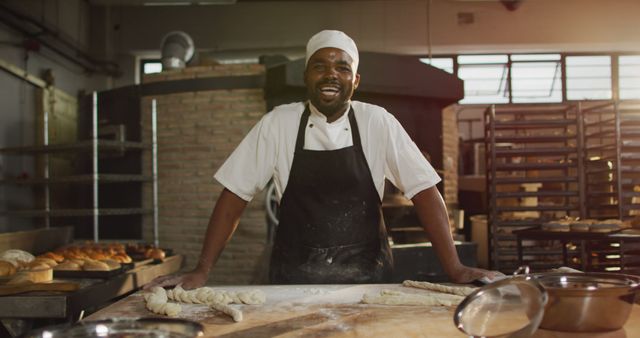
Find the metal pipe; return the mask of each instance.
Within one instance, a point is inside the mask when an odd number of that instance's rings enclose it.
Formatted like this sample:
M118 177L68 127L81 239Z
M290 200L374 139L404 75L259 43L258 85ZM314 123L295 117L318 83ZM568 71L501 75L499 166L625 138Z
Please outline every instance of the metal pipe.
M98 176L98 116L97 118L98 110L98 95L95 90L92 95L92 172L93 194L93 227L94 241L99 242L99 216Z
M618 100L613 103L613 107L615 119L615 167L616 183L618 211L618 218L622 220L625 216L624 199L624 194L622 180L623 182L622 171L622 156L623 138L621 124L621 114Z
M577 129L576 134L577 150L578 178L579 182L578 186L579 194L579 214L582 219L588 218L588 211L586 207L587 197L586 193L587 187L587 181L585 160L587 157L587 153L585 136L586 132L584 121L583 109L582 108L582 103L578 102L574 109L576 109L576 113Z
M45 151L44 158L44 170L43 175L46 182L44 186L45 192L45 214L46 212L45 221L45 228L50 228L50 196L49 179L50 175L49 168L49 153ZM43 113L43 144L45 147L48 146L48 109L45 109ZM53 96L53 93L49 94Z
M158 202L158 176L157 153L157 104L156 99L152 99L152 115L151 117L152 121L151 125L152 129L152 177L153 186L152 188L153 200L153 227L154 245L159 248L159 234L158 223L159 219Z

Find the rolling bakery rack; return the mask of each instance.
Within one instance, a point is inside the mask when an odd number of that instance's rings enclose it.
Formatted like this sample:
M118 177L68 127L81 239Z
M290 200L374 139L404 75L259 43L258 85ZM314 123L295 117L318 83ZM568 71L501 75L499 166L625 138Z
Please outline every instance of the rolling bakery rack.
M556 233L538 229L544 222L570 217L605 219L628 219L640 215L640 104L632 102L577 102L572 104L490 106L484 113L490 246L492 268L509 272L525 262L535 269L545 269L564 265L591 271L635 270L640 262L640 235L632 231L608 234Z
M499 106L491 105L484 113L487 174L488 208L488 217L490 236L490 257L492 268L508 272L513 271L519 266L518 251L515 230L541 225L543 219L561 218L565 216L576 217L584 214L584 194L580 188L583 181L582 141L579 134L580 114L578 107L574 105ZM555 265L562 253L560 245L540 246L529 241L524 248L525 258L537 257L531 262L532 268L543 268Z
M113 139L104 138L104 132L99 131L100 123L98 93L94 91L91 96L90 126L89 139L71 143L57 144L49 144L49 129L48 112L43 113L43 145L13 147L0 149L0 155L7 156L13 155L22 156L40 156L43 165L40 173L34 177L6 178L0 179L0 184L43 188L43 200L40 207L33 209L9 210L0 210L0 215L14 217L40 217L44 219L45 228L50 228L52 217L65 218L91 218L93 240L97 243L100 239L100 221L102 216L153 215L153 233L155 245L158 245L157 152L156 109L155 99L152 102L152 122L151 139L149 143L125 140L124 133L117 129L123 130L125 126L111 126L115 130ZM102 184L130 184L133 183L152 183L152 199L151 208L145 208L141 205L114 208L101 205L99 192ZM135 153L142 163L142 151L151 151L151 175L139 173L101 172L103 158L118 156L127 153ZM67 185L75 187L90 186L90 207L52 208L51 190L54 185ZM51 155L68 156L79 156L83 161L89 159L89 172L62 176L50 175L50 159Z

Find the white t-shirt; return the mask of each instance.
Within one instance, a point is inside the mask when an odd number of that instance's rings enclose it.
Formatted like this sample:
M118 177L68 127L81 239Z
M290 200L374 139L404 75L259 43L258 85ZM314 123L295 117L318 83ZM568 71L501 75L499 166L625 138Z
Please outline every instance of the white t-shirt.
M286 188L293 160L299 123L305 107L304 101L276 107L262 117L220 168L214 176L223 186L248 202L267 185L272 176L276 186L277 197L281 197ZM375 105L356 101L351 101L360 134L363 150L381 201L383 196L385 177L403 192L408 199L423 190L431 187L439 182L440 178L396 118L383 108ZM326 118L311 105L311 113L307 124L304 149L315 150L335 150L353 145L351 131L347 112L333 123L327 123Z

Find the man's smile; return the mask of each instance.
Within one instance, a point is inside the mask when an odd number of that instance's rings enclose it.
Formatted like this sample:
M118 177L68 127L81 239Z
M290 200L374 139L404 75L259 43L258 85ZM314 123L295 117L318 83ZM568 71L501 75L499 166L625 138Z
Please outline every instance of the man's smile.
M324 85L319 87L319 89L320 93L324 100L325 99L332 99L338 96L340 92L340 88L338 86L334 85Z

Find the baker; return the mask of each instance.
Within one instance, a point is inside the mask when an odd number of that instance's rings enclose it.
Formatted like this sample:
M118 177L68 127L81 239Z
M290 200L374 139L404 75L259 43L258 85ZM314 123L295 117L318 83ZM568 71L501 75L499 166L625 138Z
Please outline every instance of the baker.
M412 200L419 220L431 241L443 268L452 282L465 283L484 277L492 278L492 272L465 266L460 262L449 231L449 220L444 202L435 185L441 180L395 117L380 106L350 100L360 81L358 71L359 54L355 42L342 31L324 30L311 37L306 48L306 66L304 78L309 101L277 106L258 122L217 172L214 176L224 187L211 215L199 261L195 270L182 275L159 277L146 287L155 285L168 286L181 284L188 289L204 285L213 266L238 225L241 214L249 201L273 178L280 201L280 212L270 265L269 281L279 284L378 283L390 282L393 264L381 207L386 177Z

